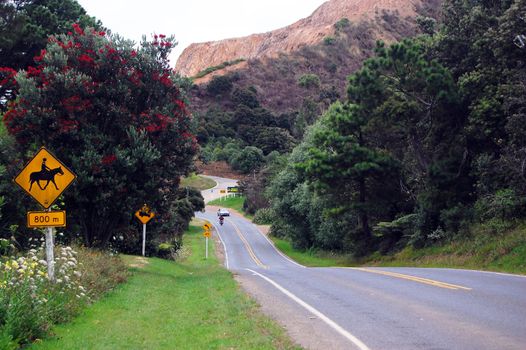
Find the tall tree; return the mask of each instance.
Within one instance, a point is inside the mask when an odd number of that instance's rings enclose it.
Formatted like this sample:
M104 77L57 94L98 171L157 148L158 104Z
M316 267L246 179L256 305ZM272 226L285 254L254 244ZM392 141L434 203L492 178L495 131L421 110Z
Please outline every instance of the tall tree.
M19 148L26 152L45 144L78 174L78 178L74 186L65 193L65 201L71 214L71 231L81 231L87 245L106 245L111 235L121 230L127 230L131 222L131 214L144 203L148 203L157 214L159 229L168 232L178 231L174 226L177 221L175 203L178 198L176 191L179 177L187 172L197 148L196 140L190 132L191 118L187 111L178 78L169 67L168 56L174 40L163 35L155 36L153 41L143 41L139 49L134 49L133 42L74 24L71 34L52 36L45 50L35 59L39 64L17 74L16 79L19 86L19 98L3 118L10 133L16 137Z
M100 22L87 15L86 11L74 0L0 0L0 65L17 71L36 64L33 59L46 45L49 36L53 34L65 34L70 31L72 23L79 23L84 27L93 27L100 31L102 26ZM11 90L12 86L0 83L0 97L12 98Z
M307 177L319 192L330 197L333 204L329 211L330 215L340 215L348 211L355 213L358 220L358 228L349 223L349 229L353 233L351 238L354 248L354 253L358 255L363 254L372 248L371 220L378 212L378 197L374 195L377 190L381 185L387 192L389 188L396 187L398 183L389 180L397 177L391 175L396 172L396 164L387 152L374 148L367 135L365 129L367 121L363 116L358 105L344 104L337 102L331 106L322 119L322 123L326 124L326 128L321 129L313 135L313 147L309 149L308 159L299 166L304 170Z

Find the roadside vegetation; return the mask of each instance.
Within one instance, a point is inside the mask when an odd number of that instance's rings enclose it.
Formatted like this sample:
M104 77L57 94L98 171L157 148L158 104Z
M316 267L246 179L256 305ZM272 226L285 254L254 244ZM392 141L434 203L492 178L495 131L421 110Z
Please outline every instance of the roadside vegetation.
M97 303L88 308L72 323L53 328L54 337L33 345L31 349L204 349L210 348L231 349L291 349L295 348L282 329L275 322L261 315L255 303L242 293L231 274L221 266L213 253L209 255L209 260L204 259L205 249L201 226L202 222L196 221L184 235L184 246L180 260L176 262L154 258L124 256L125 260L130 267L132 274L127 283L121 285Z
M522 274L526 274L526 223L498 220L488 222L471 226L469 232L464 235L458 235L429 247L418 248L410 246L389 254L383 254L375 252L359 258L337 251L329 251L315 248L305 249L295 248L289 239L276 237L271 234L270 238L278 249L292 259L303 265L313 267L344 266L400 266L454 268L474 269ZM258 222L260 210L255 216L247 214L243 208L247 197L241 196L220 201L216 200L208 204L234 209L256 224L270 224L271 222Z
M12 249L8 245L2 244L4 249L0 250L0 314L0 349L17 349L21 346L46 337L54 324L68 322L88 305L94 302L107 292L126 280L129 272L120 259L103 252L89 250L81 247L57 246L56 251L55 267L56 275L56 284L47 279L47 267L44 248L39 241L37 246L26 253L6 256L6 249ZM2 239L0 243L5 243Z
M526 146L524 56L524 11L526 0L499 2L473 2L444 0L440 20L425 16L417 17L419 35L390 44L370 42L370 56L351 74L343 74L344 62L331 58L350 48L349 39L358 32L368 41L370 32L361 24L343 20L336 22L334 39L315 47L304 48L298 55L308 55L309 69L297 62L293 87L304 92L292 95L318 94L293 108L292 114L271 108L271 93L282 98L293 90L277 77L288 71L280 65L297 58L294 54L272 62L280 74L265 68L265 74L276 73L276 79L266 79L282 83L281 89L266 90L259 74L250 80L246 72L230 76L231 84L224 90L207 91L211 98L202 116L198 137L205 145L201 154L204 160L224 159L247 175L241 186L246 199L244 210L272 223L271 234L288 242L298 251L317 252L328 251L354 262L371 261L392 262L398 257L406 263L416 260L425 263L419 254L432 254L437 261L447 251L460 256L450 264L513 270L513 260L522 258L521 225L526 219ZM329 81L334 82L337 76L348 85L344 94L330 94ZM317 65L318 53L324 51L325 65ZM481 243L470 250L470 241ZM518 238L508 243L509 236Z
M239 213L243 213L243 206L245 201L245 197L243 196L237 196L233 197L227 197L213 200L207 203L207 205L210 205L233 209L239 212Z

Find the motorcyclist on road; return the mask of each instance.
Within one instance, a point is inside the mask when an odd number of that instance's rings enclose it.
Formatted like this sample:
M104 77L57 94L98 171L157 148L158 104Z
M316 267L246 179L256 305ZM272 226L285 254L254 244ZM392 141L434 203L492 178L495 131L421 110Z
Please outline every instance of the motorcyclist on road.
M224 217L222 216L219 217L220 225L223 225L224 219Z

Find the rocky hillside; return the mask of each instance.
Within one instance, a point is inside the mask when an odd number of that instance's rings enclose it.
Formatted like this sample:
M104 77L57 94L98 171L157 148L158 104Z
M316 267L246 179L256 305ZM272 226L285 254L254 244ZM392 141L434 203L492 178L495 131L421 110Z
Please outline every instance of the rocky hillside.
M334 24L343 18L349 19L351 23L367 23L372 24L372 35L374 39L380 39L389 42L399 39L400 33L385 25L385 15L395 16L398 22L404 23L407 29L414 28L415 18L420 14L430 15L434 17L441 2L440 0L330 0L323 4L310 16L284 28L261 34L256 34L241 38L228 39L219 41L193 44L186 48L177 61L176 68L183 76L194 76L209 67L219 66L226 62L234 62L228 68L232 71L232 65L247 66L240 59L246 60L277 57L280 53L291 53L306 45L314 45L319 43L325 38L334 34L335 30Z

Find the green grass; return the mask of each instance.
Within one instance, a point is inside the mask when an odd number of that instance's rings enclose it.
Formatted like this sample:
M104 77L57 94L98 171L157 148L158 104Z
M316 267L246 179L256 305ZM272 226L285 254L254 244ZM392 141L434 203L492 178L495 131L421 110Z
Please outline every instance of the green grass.
M190 187L195 188L201 191L212 188L212 187L216 186L216 182L214 180L194 174L190 175L192 176L182 178L180 186L183 187Z
M184 239L187 256L182 262L176 262L152 258L147 259L146 265L132 268L133 275L127 282L93 305L71 323L53 328L54 337L33 345L30 349L289 349L294 347L279 326L269 319L261 315L256 304L240 291L230 272L221 267L212 252L208 260L204 259L204 240L200 226L192 226ZM141 261L139 257L124 257L130 263Z
M247 219L251 220L253 219L253 215L245 213L243 210L243 205L245 201L245 197L243 196L237 196L235 197L231 197L220 199L222 200L218 199L208 202L207 205L209 205L218 206L224 208L230 208L235 210L244 215Z
M309 251L300 251L293 248L291 243L288 241L274 237L270 237L271 239L279 250L297 262L303 265L308 266L318 267L341 266L346 266L348 265L347 261L344 256L342 256L326 252L320 252L308 250Z
M499 233L494 231L490 226L480 224L473 227L471 236L467 238L461 238L441 245L419 249L408 247L393 255L381 256L377 254L371 256L364 262L370 265L389 266L449 267L456 268L479 269L493 271L526 274L526 225L522 225Z
M196 79L201 78L213 72L224 68L233 65L235 65L246 60L242 58L238 58L240 59L230 60L232 61L226 61L220 64L221 65L213 66L209 67L197 73L192 79Z
M526 274L526 224L498 233L489 225L478 225L473 227L471 236L467 238L459 238L443 244L419 249L409 246L394 254L386 255L381 255L377 252L359 260L353 259L348 256L319 251L298 251L291 246L290 242L276 238L272 238L277 248L296 261L307 266L317 266L321 267L330 266L393 266L432 267L474 269L503 272Z

